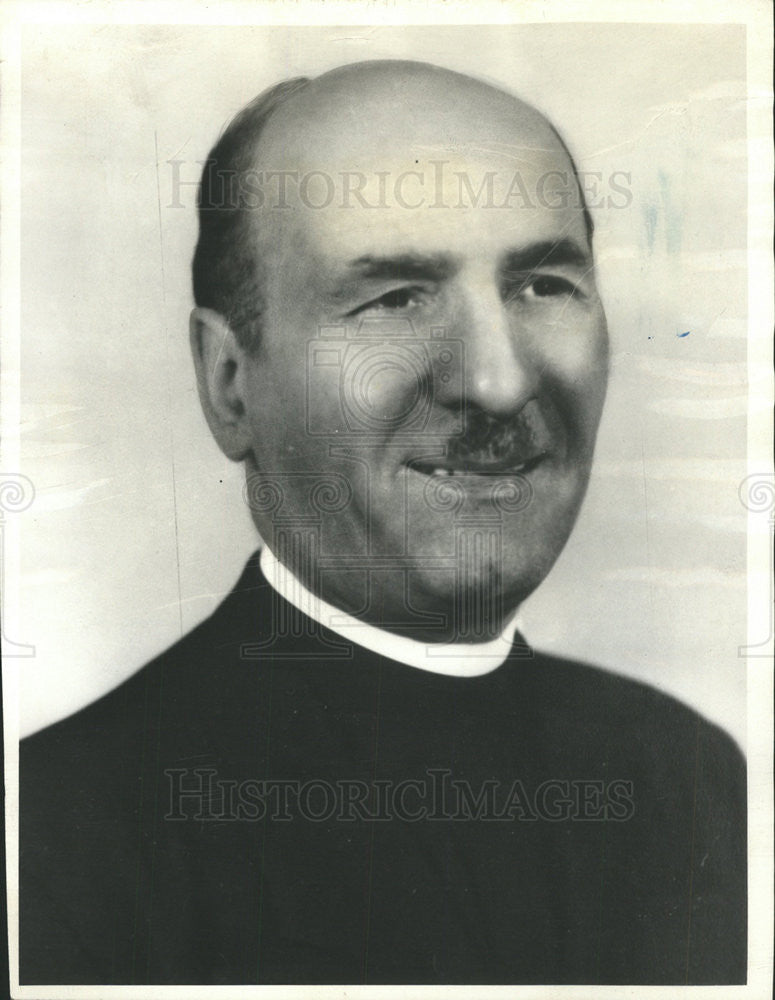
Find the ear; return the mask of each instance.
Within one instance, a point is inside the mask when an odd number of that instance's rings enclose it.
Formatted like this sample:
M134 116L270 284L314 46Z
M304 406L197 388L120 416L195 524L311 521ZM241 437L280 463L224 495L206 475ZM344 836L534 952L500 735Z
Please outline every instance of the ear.
M197 380L200 401L209 426L218 444L227 457L235 461L242 461L250 452L252 442L244 395L249 355L239 344L229 324L218 312L205 308L194 308L190 320L190 340Z

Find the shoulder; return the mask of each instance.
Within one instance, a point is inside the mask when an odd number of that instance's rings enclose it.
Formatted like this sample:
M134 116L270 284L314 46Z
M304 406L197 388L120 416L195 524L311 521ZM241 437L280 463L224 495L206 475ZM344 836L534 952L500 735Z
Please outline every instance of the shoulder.
M239 663L241 646L249 637L249 619L260 615L261 579L256 571L257 554L251 558L238 582L213 614L115 688L77 712L20 741L20 792L23 806L30 803L37 789L72 789L76 775L80 787L88 788L107 775L112 786L125 768L121 764L132 762L131 773L137 773L137 762L158 739L160 723L173 728L197 724L197 716L208 715L229 690L235 663Z
M615 766L631 771L642 785L662 784L664 796L670 797L669 783L687 793L711 786L731 797L744 816L746 805L746 768L744 755L734 739L721 727L679 699L649 684L600 667L537 652L535 656L535 672L541 676L548 710L557 739L580 748L582 754L595 754Z

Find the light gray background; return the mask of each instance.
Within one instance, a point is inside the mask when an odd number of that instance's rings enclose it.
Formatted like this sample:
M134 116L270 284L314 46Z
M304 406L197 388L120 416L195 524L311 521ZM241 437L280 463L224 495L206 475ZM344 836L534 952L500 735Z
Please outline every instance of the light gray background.
M189 264L196 236L195 186L184 187L175 208L169 159L185 160L181 177L192 182L222 126L247 100L278 79L321 72L343 62L390 57L421 58L483 77L513 90L548 113L566 136L581 170L611 173L629 171L633 198L628 208L594 208L599 279L612 337L612 377L590 491L574 537L547 581L523 608L524 632L535 645L637 676L677 694L745 741L745 664L736 651L746 640L746 513L736 493L746 471L746 226L745 35L742 26L700 25L557 25L364 28L65 27L24 28L22 70L22 471L35 482L36 501L24 518L20 641L36 644L36 656L23 664L21 720L24 733L69 713L113 686L209 613L232 584L258 541L241 497L242 469L221 457L200 414L188 352Z

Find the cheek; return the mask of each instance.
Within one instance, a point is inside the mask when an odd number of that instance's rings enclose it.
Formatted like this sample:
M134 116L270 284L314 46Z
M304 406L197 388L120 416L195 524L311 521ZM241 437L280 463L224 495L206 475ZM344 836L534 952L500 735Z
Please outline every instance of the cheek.
M361 416L365 425L375 430L404 425L427 404L430 390L427 364L420 355L408 348L397 345L387 345L378 349L371 348L356 354L343 370L339 390L343 397L342 402L354 416Z
M607 383L609 354L606 322L602 307L598 306L592 310L567 308L555 319L545 325L533 342L540 370L546 374L556 386L563 388L574 396L583 409L594 412L601 409Z
M276 356L268 357L264 356L255 363L247 381L245 394L247 413L250 425L254 452L260 464L282 467L287 457L309 450L303 364ZM301 367L301 379L297 376Z

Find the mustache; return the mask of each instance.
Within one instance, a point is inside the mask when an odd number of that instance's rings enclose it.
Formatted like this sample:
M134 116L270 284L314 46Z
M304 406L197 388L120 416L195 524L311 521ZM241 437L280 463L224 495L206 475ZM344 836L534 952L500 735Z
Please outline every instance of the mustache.
M451 464L516 465L553 451L558 443L558 421L555 415L545 413L535 400L531 400L518 413L503 417L492 414L477 407L470 407L465 414L462 434L448 439L446 460Z

